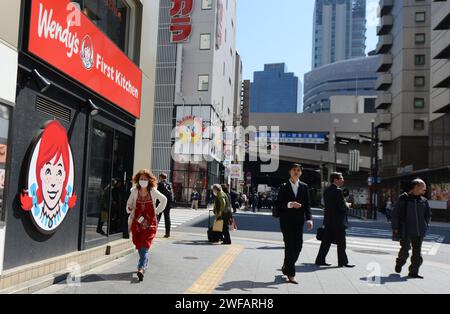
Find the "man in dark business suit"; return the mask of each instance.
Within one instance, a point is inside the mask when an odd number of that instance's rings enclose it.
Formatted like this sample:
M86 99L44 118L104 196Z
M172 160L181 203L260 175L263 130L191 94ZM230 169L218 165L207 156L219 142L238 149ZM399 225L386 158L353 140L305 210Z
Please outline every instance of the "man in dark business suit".
M283 274L288 277L289 283L298 284L295 278L296 271L295 266L303 246L303 229L305 221L307 222L308 230L312 230L313 224L310 206L309 189L307 185L299 180L302 173L302 166L298 164L293 164L290 169L290 180L280 186L277 202L277 206L279 213L280 225L283 235L285 246L285 253L284 264L282 268Z
M330 179L331 185L325 190L324 195L325 208L324 223L325 230L322 242L316 261L316 265L321 266L332 266L326 263L326 258L332 243L336 243L338 247L338 266L341 267L353 268L355 266L349 264L346 252L346 230L348 227L348 212L350 204L345 201L344 194L340 187L342 187L344 183L344 179L342 173L335 172L330 175Z

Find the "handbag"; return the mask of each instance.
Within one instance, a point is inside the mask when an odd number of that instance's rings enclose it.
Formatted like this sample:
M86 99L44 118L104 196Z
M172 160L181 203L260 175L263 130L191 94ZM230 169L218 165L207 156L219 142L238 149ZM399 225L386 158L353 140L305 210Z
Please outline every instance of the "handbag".
M216 232L223 232L224 221L223 219L221 220L215 220L215 221L213 225L213 231Z

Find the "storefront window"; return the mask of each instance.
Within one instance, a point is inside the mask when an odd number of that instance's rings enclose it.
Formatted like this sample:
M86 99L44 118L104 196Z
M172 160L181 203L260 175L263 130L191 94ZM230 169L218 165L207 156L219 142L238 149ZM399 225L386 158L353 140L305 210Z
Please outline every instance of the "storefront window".
M130 13L130 8L125 0L76 0L72 2L78 3L84 14L101 30L123 51L127 54L128 29Z
M92 132L91 143L88 191L88 200L85 241L90 241L100 237L107 236L108 232L108 220L110 198L112 155L114 134L112 129L99 123L94 123L93 134Z
M126 211L126 204L131 186L132 172L133 162L129 155L130 148L132 147L132 138L98 121L94 121L91 139L90 164L88 190L88 205L85 236L87 242L108 236L122 233L125 237L127 233L127 223L128 219Z
M208 165L206 161L191 163L174 163L173 178L173 185L176 202L184 202L182 203L190 202L190 196L195 188L200 194L202 199L201 204L203 204L206 199L206 192L208 188L208 176L207 167Z
M9 124L9 107L4 105L0 105L0 221L5 221L4 200L3 202L6 189L5 183L7 160L7 152L8 148L7 146L8 142Z

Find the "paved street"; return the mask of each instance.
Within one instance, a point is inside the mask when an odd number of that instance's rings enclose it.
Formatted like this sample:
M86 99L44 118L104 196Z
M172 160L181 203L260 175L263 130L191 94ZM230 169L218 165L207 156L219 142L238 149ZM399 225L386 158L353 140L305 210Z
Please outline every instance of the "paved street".
M390 225L382 220L375 222L352 219L348 240L348 254L351 262L358 266L354 269L340 269L335 267L337 260L335 247L330 252L328 262L335 266L320 269L313 264L320 244L314 238L315 231L305 234L305 245L297 266L299 286L288 284L280 271L283 258L283 243L277 220L266 214L240 213L236 215L239 230L232 232L233 246L226 246L210 244L206 241L207 211L173 210L172 218L177 224L171 239L161 239L164 233L161 229L150 254L150 267L142 284L138 282L134 273L137 261L137 254L133 254L96 269L81 276L80 282L63 282L43 290L38 293L58 293L69 294L100 293L191 293L234 294L238 293L261 294L337 293L450 293L450 227L445 224L437 224L432 227L424 245L424 265L421 272L426 280L411 280L406 278L407 272L406 267L401 276L394 274L393 268L398 248L398 244L390 240ZM322 218L319 211L315 211L315 225L320 227Z

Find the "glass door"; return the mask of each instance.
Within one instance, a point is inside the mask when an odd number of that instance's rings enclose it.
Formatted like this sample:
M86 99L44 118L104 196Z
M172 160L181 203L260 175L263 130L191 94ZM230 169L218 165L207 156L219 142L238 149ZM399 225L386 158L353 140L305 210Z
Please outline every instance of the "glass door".
M108 236L110 196L112 164L113 157L112 155L114 140L114 129L111 128L97 121L93 121L91 140L88 185L87 218L86 216L85 240L87 242Z
M91 135L91 142L89 164L87 214L85 228L85 243L105 239L111 236L123 237L128 238L128 215L126 211L126 203L129 196L131 185L133 165L133 139L131 135L127 135L101 122L94 120Z
M112 175L112 180L110 220L110 235L122 233L124 238L128 238L128 215L126 211L126 203L130 193L132 176L133 165L132 156L133 156L132 149L133 148L132 137L115 130Z

